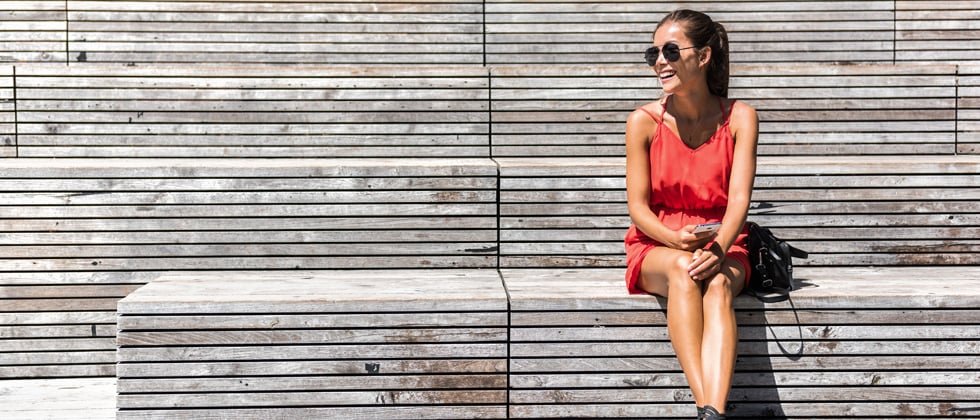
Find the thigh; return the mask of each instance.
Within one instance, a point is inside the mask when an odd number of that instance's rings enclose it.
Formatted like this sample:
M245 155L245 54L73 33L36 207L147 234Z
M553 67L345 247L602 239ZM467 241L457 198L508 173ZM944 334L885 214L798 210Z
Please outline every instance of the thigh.
M671 276L686 276L686 266L693 257L693 253L662 246L658 246L648 252L643 261L637 286L644 291L664 297L668 296L669 285Z
M689 281L696 282L688 277L686 267L693 257L691 252L664 247L655 247L644 258L637 286L644 291L664 297L668 296L671 275L681 277ZM727 258L722 263L722 269L712 278L699 283L703 290L717 278L722 284L727 280L733 297L739 295L747 286L746 269L737 259Z

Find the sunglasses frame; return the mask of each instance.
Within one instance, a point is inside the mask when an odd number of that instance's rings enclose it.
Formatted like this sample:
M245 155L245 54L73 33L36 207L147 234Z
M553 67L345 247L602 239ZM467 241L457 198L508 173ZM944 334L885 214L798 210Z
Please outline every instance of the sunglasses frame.
M663 57L669 62L677 62L680 58L680 51L697 48L699 47L694 46L681 48L676 43L670 42L666 42L662 47L652 46L645 51L645 60L650 67L654 66L659 55L663 54Z

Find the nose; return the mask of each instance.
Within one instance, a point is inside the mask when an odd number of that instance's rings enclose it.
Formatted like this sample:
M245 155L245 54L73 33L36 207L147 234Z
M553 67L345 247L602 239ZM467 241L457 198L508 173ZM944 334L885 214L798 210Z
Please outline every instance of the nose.
M656 59L655 64L658 65L662 65L667 63L668 62L664 56L664 52L662 47L656 56Z

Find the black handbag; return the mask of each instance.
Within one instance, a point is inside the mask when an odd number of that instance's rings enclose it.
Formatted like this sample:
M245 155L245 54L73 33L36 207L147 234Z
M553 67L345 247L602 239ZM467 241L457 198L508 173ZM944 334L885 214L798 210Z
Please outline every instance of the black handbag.
M790 291L793 290L793 266L792 257L808 259L808 253L793 246L773 235L771 231L753 222L747 222L749 228L747 248L748 247L751 270L747 293L764 302L778 302L788 299Z

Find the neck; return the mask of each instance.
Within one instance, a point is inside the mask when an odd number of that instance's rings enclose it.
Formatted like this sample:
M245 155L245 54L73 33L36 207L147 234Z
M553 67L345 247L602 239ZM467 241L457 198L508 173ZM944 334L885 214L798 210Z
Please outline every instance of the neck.
M706 89L695 92L676 93L672 95L670 103L671 111L675 118L681 118L688 121L700 121L704 118L715 114L717 110L716 98Z

